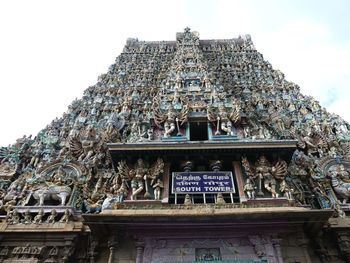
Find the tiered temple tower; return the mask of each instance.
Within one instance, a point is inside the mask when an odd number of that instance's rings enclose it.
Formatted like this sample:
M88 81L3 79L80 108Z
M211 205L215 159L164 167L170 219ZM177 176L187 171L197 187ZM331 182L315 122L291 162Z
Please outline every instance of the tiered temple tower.
M124 49L107 72L99 77L97 83L86 90L81 100L74 100L62 117L54 120L33 138L24 136L11 145L0 149L0 262L117 262L121 263L220 262L350 262L350 221L348 216L350 191L350 126L338 116L329 113L311 97L302 95L297 85L286 80L283 73L274 69L255 48L249 35L223 40L201 40L198 33L187 28L176 36L176 41L147 42L129 38Z

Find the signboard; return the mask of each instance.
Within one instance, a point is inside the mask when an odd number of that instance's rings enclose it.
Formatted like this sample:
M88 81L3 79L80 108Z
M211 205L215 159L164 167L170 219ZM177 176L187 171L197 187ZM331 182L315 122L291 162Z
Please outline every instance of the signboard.
M200 262L204 263L208 262L206 263L267 263L267 261L265 260L221 260L217 261L215 260L213 261L154 261L151 263L196 263Z
M172 172L172 194L183 194L218 193L235 193L234 183L233 178L232 172L226 171L220 171L216 172Z

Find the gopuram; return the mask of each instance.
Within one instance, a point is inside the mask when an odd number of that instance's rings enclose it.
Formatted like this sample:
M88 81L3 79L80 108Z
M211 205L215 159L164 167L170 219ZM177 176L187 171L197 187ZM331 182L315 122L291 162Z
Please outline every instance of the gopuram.
M51 262L140 263L210 262L273 263L350 262L350 126L338 116L329 113L311 97L302 95L297 85L286 80L282 72L273 68L255 48L249 35L223 40L201 40L198 33L187 28L176 36L176 41L150 42L128 39L123 51L106 73L100 76L96 84L85 90L82 98L72 102L63 116L54 120L35 136L25 136L0 151L0 262L45 263Z

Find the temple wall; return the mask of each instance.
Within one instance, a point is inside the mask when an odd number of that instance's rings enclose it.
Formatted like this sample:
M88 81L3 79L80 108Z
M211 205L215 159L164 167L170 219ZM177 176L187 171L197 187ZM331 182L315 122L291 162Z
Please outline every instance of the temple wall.
M217 256L216 260L230 261L241 260L252 260L273 263L311 263L331 262L338 263L342 263L347 261L340 259L339 251L335 249L329 249L329 253L330 257L326 260L320 258L320 252L315 249L314 240L309 239L302 232L286 233L280 236L277 241L269 235L240 235L239 237L225 238L199 237L191 238L171 237L166 238L159 233L160 237L150 236L143 236L142 241L129 237L124 238L118 243L118 247L115 251L112 263L127 263L136 262L140 263L173 262L187 262L198 261L203 253L210 252L212 256ZM110 251L105 243L98 251L98 255L95 259L95 263L103 263L108 262ZM143 246L137 246L141 242ZM280 259L278 249L281 253ZM217 250L219 253L215 254Z

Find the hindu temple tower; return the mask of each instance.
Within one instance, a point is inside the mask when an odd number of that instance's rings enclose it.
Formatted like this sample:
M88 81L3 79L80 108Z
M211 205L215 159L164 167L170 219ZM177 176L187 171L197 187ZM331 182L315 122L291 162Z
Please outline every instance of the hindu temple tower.
M141 41L137 39L128 39L122 52L106 73L99 76L96 84L86 89L81 99L73 101L64 114L50 123L33 138L24 136L11 145L0 149L0 262L46 263L51 262L129 263L222 262L267 262L271 263L350 262L350 224L348 199L350 195L350 125L336 115L328 113L313 97L303 95L296 84L286 80L282 72L275 69L255 48L249 35L231 39L201 40L198 33L187 28L177 35L174 41Z

